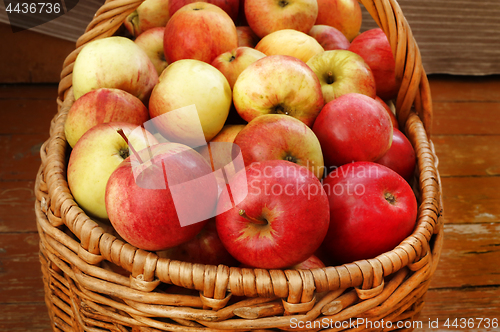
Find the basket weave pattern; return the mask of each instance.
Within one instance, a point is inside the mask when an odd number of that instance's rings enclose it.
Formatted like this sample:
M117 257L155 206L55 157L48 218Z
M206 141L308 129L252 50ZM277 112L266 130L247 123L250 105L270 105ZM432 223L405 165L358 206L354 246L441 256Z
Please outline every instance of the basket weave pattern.
M40 239L40 251L47 306L55 331L143 331L290 330L291 320L312 322L326 319L340 321L358 318L389 321L415 320L423 305L423 299L438 262L443 239L441 211L441 187L437 166L438 162L430 138L432 111L429 84L421 63L420 53L404 15L395 0L364 0L360 1L387 35L396 59L396 76L402 82L396 103L398 121L415 149L418 161L415 185L419 206L417 226L412 235L393 250L377 257L340 266L309 270L281 270L247 269L186 263L158 257L155 253L137 249L107 232L81 210L72 197L66 178L67 161L70 150L64 135L64 124L69 109L74 101L71 85L73 64L81 48L90 41L115 34L127 16L141 4L142 0L108 0L98 11L64 64L59 87L58 111L51 123L50 137L41 148L42 163L37 176L35 210ZM188 290L182 294L172 294L164 291L166 285L176 285ZM330 331L344 330L331 327Z

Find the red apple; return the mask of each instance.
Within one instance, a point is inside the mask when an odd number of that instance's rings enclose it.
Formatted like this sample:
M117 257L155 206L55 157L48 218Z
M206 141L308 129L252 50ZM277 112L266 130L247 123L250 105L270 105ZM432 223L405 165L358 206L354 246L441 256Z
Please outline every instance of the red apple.
M384 100L388 100L396 98L400 85L395 76L395 61L390 44L384 32L379 28L366 31L362 33L353 40L349 48L349 50L360 55L372 70L376 82L377 90L377 95Z
M238 47L246 46L247 47L255 48L259 40L259 37L253 32L249 26L236 26L238 37Z
M328 25L336 28L344 34L349 41L351 41L358 35L362 22L362 12L358 0L317 0L318 4L318 15L315 24L318 25Z
M263 114L283 114L295 117L311 127L316 117L324 104L321 88L318 77L305 63L294 57L282 55L274 55L265 57L248 66L239 76L234 86L233 93L233 101L238 113L244 120L249 121Z
M417 203L414 193L406 181L395 172L385 166L369 162L357 162L341 166L328 175L324 182L324 188L328 196L330 211L330 225L328 233L322 245L322 249L334 260L335 264L344 264L359 260L373 258L393 249L412 233L416 223L417 211Z
M291 29L307 33L312 27L318 15L318 5L316 0L295 0L279 1L257 0L245 0L244 4L245 16L250 28L261 38L275 31L286 29Z
M305 270L319 268L325 267L325 265L317 256L313 255L309 257L309 258L302 262L292 266L288 269L300 269Z
M239 12L239 8L240 0L168 0L168 9L170 16L173 16L179 9L188 4L196 2L205 2L210 3L219 7L223 10L230 16L233 21L236 21Z
M146 53L155 67L159 76L168 64L165 58L163 44L165 27L157 27L146 30L133 41L142 48Z
M375 162L388 167L396 172L409 182L410 182L413 177L416 164L416 156L413 147L408 139L401 131L394 129L393 132L393 137L391 146L387 152L382 157L375 161Z
M240 148L246 167L254 162L269 160L286 160L308 168L319 180L324 176L324 166L323 157L320 144L314 132L305 124L297 119L289 116L278 114L266 114L256 118L246 125L236 136L234 143Z
M126 18L124 25L129 32L135 37L139 36L144 31L157 27L165 27L171 16L168 9L168 3L172 0L144 0L137 9Z
M174 143L161 143L139 152L141 160L133 155L123 161L111 175L106 186L105 202L110 221L120 236L132 245L145 250L159 251L177 246L193 238L198 234L209 219L214 216L217 197L217 184L215 178L212 174L212 169L205 159L198 153L185 145Z
M149 114L147 109L141 101L136 97L120 89L100 88L89 92L85 94L73 103L68 113L64 128L66 138L71 147L73 148L82 135L95 126L102 123L115 122L124 122L139 126L149 120Z
M222 264L228 266L237 266L238 264L237 260L228 253L219 238L216 227L215 218L211 218L199 233L192 239L177 246L158 253L159 257L186 262L201 264L214 265Z
M312 37L302 32L291 29L283 29L271 33L262 38L256 46L256 49L267 55L286 55L295 57L304 62L306 62L312 57L317 54L324 52L323 47Z
M376 97L376 87L373 75L369 67L360 56L352 52L345 50L334 50L330 51L325 51L314 56L306 63L316 74L320 82L325 103L329 102L342 95L349 93L360 93L368 96L374 98Z
M389 115L391 119L392 124L394 129L399 129L399 125L397 119L390 106L384 101L379 97L377 96L376 95L375 100L378 101L382 105Z
M313 129L321 144L326 166L338 166L357 161L374 161L384 155L391 146L392 136L392 124L389 116L382 106L374 99L361 94L352 93L342 96L326 104L316 119Z
M222 9L212 4L203 2L196 2L187 5L178 10L171 18L167 24L165 29L164 42L164 49L166 60L170 63L182 59L194 59L210 63L220 54L231 50L237 47L238 43L237 31L233 21Z
M344 34L337 29L333 27L325 25L314 25L308 33L308 35L316 39L322 47L326 50L332 50L341 49L346 50L349 48L350 44L349 40L344 36Z
M216 57L212 63L212 67L213 66L221 71L227 79L232 90L236 80L242 71L248 67L252 63L266 56L265 54L253 48L247 47L239 47L227 52L223 53Z
M328 229L329 210L326 196L318 179L306 168L287 161L279 160L271 160L252 164L235 175L230 184L231 190L231 197L227 191L222 194L218 202L217 211L227 211L217 214L216 219L217 231L222 242L232 256L242 263L254 267L271 269L288 267L308 259L320 245ZM232 197L242 197L242 193L247 193L243 200L235 206L232 202Z

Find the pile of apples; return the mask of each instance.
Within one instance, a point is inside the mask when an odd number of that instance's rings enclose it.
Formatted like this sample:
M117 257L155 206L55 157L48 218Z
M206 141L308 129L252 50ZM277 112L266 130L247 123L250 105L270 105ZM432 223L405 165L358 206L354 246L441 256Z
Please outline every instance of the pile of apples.
M146 0L123 22L130 36L113 36L89 42L79 53L73 68L73 92L75 99L65 122L66 139L72 148L67 171L68 184L75 200L84 211L118 237L138 248L156 252L162 257L196 263L275 269L290 268L306 269L370 258L391 250L412 233L416 223L417 201L410 185L415 171L415 151L400 130L391 106L399 88L395 75L395 64L390 45L382 30L375 29L360 33L361 11L357 0L211 0L205 3L186 0Z

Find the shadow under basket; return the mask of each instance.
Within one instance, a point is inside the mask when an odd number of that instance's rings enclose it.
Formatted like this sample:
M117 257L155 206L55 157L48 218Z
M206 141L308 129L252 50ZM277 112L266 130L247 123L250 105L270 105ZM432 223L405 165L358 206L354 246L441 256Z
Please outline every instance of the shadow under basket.
M59 87L58 111L51 123L50 137L41 148L42 163L37 175L35 212L40 239L40 259L44 278L45 298L54 331L261 331L294 330L331 331L392 330L411 331L424 304L424 298L438 263L443 241L441 185L437 168L438 162L430 137L432 106L428 80L422 65L419 50L403 13L395 0L360 0L389 40L396 60L396 76L402 83L395 104L399 124L414 147L417 157L414 186L419 206L416 227L412 234L393 250L374 258L342 265L308 270L270 270L196 264L160 258L154 253L138 249L116 237L101 224L89 218L73 199L65 176L70 148L64 136L64 125L68 111L74 101L71 85L73 64L81 48L90 41L116 34L127 16L141 4L140 0L110 0L100 8L64 64ZM174 284L180 291L173 294L164 290Z

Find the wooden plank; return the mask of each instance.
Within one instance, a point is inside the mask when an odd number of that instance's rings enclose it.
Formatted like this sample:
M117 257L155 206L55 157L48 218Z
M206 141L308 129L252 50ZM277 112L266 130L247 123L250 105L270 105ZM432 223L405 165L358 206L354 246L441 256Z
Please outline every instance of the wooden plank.
M432 137L435 146L437 155L440 161L439 168L441 176L496 176L500 175L500 135L490 135L478 136L472 135L448 136L436 135Z
M500 102L433 102L434 116L432 131L434 135L500 135Z
M0 109L3 110L0 123L0 133L5 134L48 134L50 129L50 122L57 112L57 104L55 100L45 99L0 99Z
M488 223L482 224L465 224L461 225L453 224L445 224L444 242L438 267L431 282L431 288L442 288L472 286L485 286L500 285L500 267L499 263L500 251L500 224Z
M495 318L500 322L500 287L494 286L495 287L473 288L458 288L435 290L429 290L426 295L424 307L418 320L422 321L424 328L414 330L414 332L443 331L500 331L500 327L486 329L484 320L480 328L479 325L479 318L487 318L491 319ZM444 324L448 318L452 321L457 318L475 318L475 328L467 329L446 328ZM429 320L433 322L439 321L440 330L429 328Z
M21 99L25 100L30 99L41 99L50 100L55 103L57 99L57 84L31 84L27 85L19 84L2 84L0 87L0 99Z
M497 189L500 188L500 177L454 177L450 178L442 178L444 212L446 222L455 224L500 222L500 191Z
M0 135L0 156L3 156L0 160L0 181L17 181L21 180L28 181L35 180L37 172L41 163L40 153L39 153L41 146L45 140L49 138L48 130L46 134L11 135Z
M35 204L35 198L34 191L35 181L13 181L9 182L0 182L0 233L11 232L37 232L34 204Z
M0 52L0 82L5 83L59 82L63 63L68 54L76 48L74 43L38 33L29 30L13 33L10 26L6 24L0 24L0 33L2 36L2 43L9 46L9 52Z
M38 233L0 233L0 303L44 302L44 295L42 274L39 259L39 237Z
M47 332L52 331L52 329L48 312L45 302L32 302L34 303L11 304L0 303L0 312L2 313L0 316L0 330L8 332L24 332L28 331L33 332Z
M500 101L500 81L499 77L494 75L490 76L480 76L476 77L466 76L429 75L431 94L434 101Z

